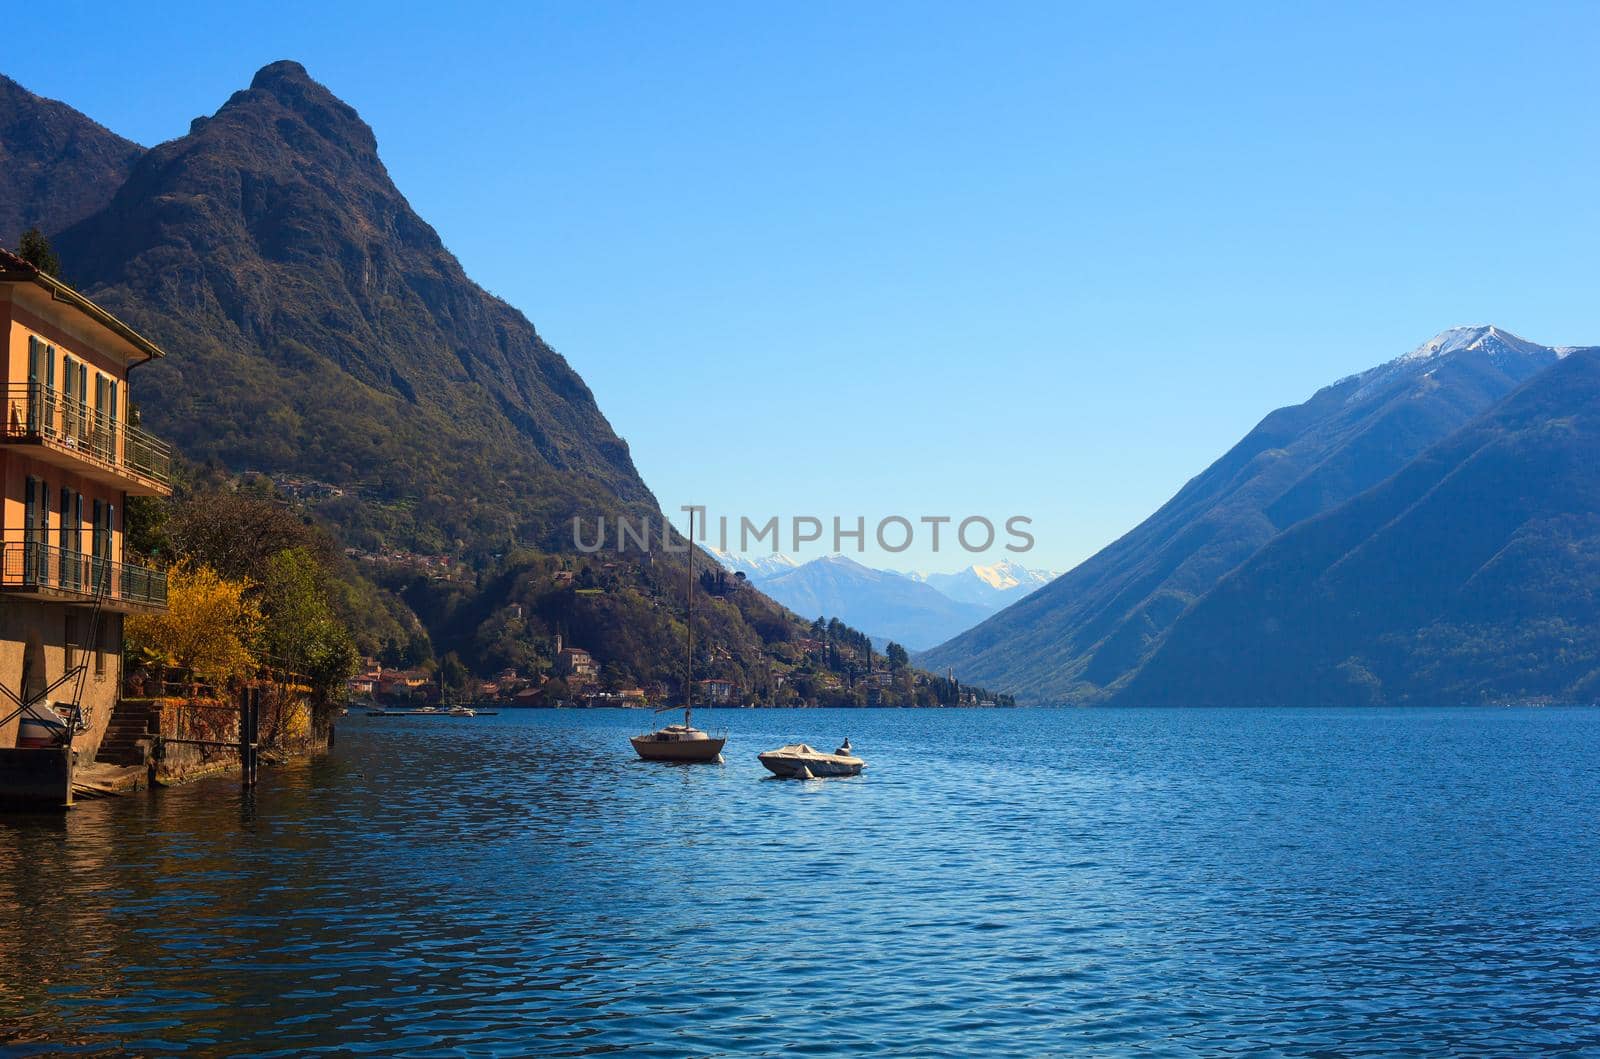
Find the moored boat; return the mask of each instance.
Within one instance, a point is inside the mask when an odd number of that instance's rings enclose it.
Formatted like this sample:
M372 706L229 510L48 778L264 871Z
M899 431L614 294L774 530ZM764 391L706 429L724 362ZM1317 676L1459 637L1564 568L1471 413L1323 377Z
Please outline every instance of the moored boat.
M726 734L714 736L692 726L692 706L694 679L693 618L694 550L691 546L688 556L688 579L686 605L686 628L687 654L684 681L684 719L682 724L672 724L651 732L629 738L631 743L641 760L678 763L714 763L722 761L721 752L726 742ZM688 537L693 538L693 519L691 514ZM662 707L658 712L677 707Z
M803 779L859 775L867 763L856 755L847 738L833 754L821 752L804 743L788 744L773 750L758 754L758 760L771 772L779 777Z
M686 723L669 725L656 731L632 737L631 742L638 755L644 760L675 762L712 762L718 760L727 738L713 736ZM686 721L689 715L686 709Z

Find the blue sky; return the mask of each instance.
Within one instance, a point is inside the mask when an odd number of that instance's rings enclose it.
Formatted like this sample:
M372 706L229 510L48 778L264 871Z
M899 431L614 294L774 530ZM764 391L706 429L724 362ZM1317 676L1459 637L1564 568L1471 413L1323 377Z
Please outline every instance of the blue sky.
M1302 400L1321 385L1406 351L1449 325L1492 322L1546 344L1598 343L1600 5L1215 5L920 4L427 6L275 4L250 11L174 1L156 19L136 6L23 5L11 11L5 73L147 145L182 134L271 60L294 57L370 121L394 179L481 284L523 309L586 378L667 510L694 501L731 516L1031 516L1037 542L1028 565L1068 567L1133 526L1276 406ZM879 565L954 569L975 558L955 549L929 554L925 535L909 553L863 557Z

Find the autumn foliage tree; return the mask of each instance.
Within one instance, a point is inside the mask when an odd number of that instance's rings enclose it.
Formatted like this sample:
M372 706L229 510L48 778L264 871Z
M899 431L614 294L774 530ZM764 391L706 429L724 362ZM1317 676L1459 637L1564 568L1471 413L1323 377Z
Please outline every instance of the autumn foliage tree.
M168 609L162 613L129 615L124 624L124 634L131 649L160 660L166 666L189 671L195 679L219 687L252 676L260 666L255 647L261 635L262 613L245 580L227 580L207 565L184 562L170 568L168 587Z

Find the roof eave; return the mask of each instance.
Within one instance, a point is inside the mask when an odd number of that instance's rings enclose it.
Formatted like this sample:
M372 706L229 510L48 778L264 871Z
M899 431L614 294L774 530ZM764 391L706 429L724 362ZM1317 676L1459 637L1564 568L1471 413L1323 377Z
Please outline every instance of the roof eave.
M0 282L32 282L49 291L53 300L70 305L125 340L145 355L141 364L166 356L165 351L108 311L67 284L14 258L22 267L0 267Z

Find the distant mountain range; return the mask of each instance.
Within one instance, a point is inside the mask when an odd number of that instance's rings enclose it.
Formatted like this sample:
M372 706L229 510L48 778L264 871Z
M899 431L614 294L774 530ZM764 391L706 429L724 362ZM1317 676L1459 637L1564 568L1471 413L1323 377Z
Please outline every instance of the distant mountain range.
M990 566L974 565L955 573L920 574L870 568L842 555L826 556L801 563L782 553L743 555L709 549L730 570L742 572L762 591L803 617L834 617L873 636L876 640L896 642L914 651L939 643L967 628L1006 604L1049 582L1053 572L1028 569L1008 560Z
M798 568L801 564L787 555L778 553L745 555L726 552L714 547L707 548L729 571L742 572L753 581L757 581L782 574Z
M954 573L928 573L912 572L907 576L923 581L954 600L972 603L992 611L1005 607L1047 584L1059 575L1059 571L1028 568L1009 559L990 565L974 564Z
M1430 448L1472 422L1519 386L1562 361L1571 348L1539 346L1491 325L1447 330L1406 355L1326 387L1303 404L1276 411L1149 518L1113 544L1030 596L920 657L930 668L954 667L971 678L1003 687L1032 702L1097 702L1130 683L1168 635L1185 615L1283 532L1333 510L1389 479ZM1486 494L1478 499L1487 517L1510 498ZM1133 681L1131 690L1155 685Z
M533 666L551 630L564 627L621 680L662 680L676 671L686 573L680 556L630 557L573 575L572 515L660 516L655 500L581 378L518 311L476 286L387 176L371 128L295 62L277 62L181 136L147 150L0 77L0 243L35 223L53 237L67 279L172 350L134 379L142 421L196 459L314 485L307 507L357 553L452 559L469 577L431 578L410 564L368 567L444 647L483 667ZM926 577L873 570L851 560L750 559L744 572L761 590L808 619L823 615L918 649L922 665L1038 703L1437 702L1596 698L1600 583L1596 351L1534 344L1491 325L1447 330L1414 350L1272 413L1139 526L1060 578L1007 563ZM706 668L757 689L780 666L817 696L865 701L847 669L827 673L795 646L804 630L762 594L713 580L704 614Z

